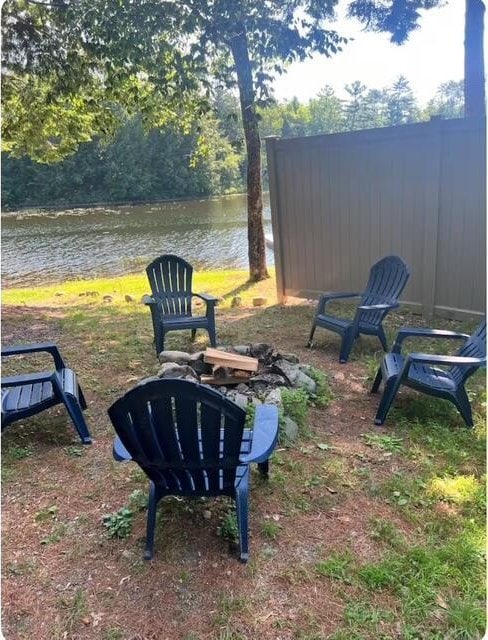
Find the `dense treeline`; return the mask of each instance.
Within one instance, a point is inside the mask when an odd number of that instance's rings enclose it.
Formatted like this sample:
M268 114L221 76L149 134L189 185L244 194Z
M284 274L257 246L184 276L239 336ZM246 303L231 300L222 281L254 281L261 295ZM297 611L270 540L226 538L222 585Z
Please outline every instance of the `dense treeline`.
M69 205L86 203L146 201L237 192L245 189L245 150L237 96L220 90L215 96L211 111L187 132L173 126L146 132L139 117L128 118L112 141L96 140L82 144L74 155L56 164L36 163L26 157L16 159L2 153L2 206L9 209L32 205ZM400 76L393 85L381 90L369 89L358 81L344 87L348 98L341 100L329 86L306 104L295 99L271 105L260 110L260 132L263 137L273 135L288 137L403 124L428 119L433 115L440 115L446 118L463 117L463 89L461 81L444 83L424 109L420 108L406 79Z

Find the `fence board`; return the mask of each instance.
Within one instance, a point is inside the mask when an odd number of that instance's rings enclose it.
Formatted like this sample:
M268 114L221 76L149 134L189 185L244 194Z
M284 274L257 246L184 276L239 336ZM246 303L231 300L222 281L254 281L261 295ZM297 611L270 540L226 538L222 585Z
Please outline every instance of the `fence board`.
M328 290L360 290L364 285L371 264L384 255L397 254L404 258L410 268L411 277L404 294L404 300L428 313L440 313L444 315L481 314L485 311L486 195L485 124L482 119L438 120L405 126L292 139L267 139L267 149L278 293L280 300L290 295L311 297Z

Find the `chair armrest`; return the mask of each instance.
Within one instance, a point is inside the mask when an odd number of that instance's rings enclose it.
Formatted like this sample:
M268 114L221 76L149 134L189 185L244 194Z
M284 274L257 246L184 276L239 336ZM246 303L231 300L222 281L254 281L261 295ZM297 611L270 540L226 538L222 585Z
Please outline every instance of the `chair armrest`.
M360 297L363 293L355 292L339 292L337 293L327 292L320 295L317 310L317 314L321 314L324 310L327 303L332 300L341 299Z
M390 303L385 303L369 305L359 305L358 310L366 311L371 310L382 310L391 309L399 307L399 302L394 302Z
M142 298L142 303L146 305L157 305L157 301L151 296L147 294L145 294Z
M65 368L65 364L57 346L57 345L51 342L47 342L43 343L35 343L2 347L1 352L1 357L15 355L25 355L33 353L46 352L52 356L56 370Z
M248 454L240 455L240 462L247 464L253 462L257 463L266 461L269 457L275 447L278 436L278 409L276 406L263 404L256 407L255 419L254 423L251 450Z
M114 439L113 446L113 457L117 462L124 461L128 461L132 460L132 457L123 444L118 436Z
M404 340L409 337L437 338L458 339L468 340L470 336L467 334L446 330L439 330L426 328L406 327L402 327L398 332L392 348L392 352L397 353L401 353L401 346Z
M192 296L197 297L201 299L207 303L218 303L218 298L212 295L205 293L193 293L192 291Z
M1 387L4 388L19 386L26 384L46 382L53 382L54 378L58 379L55 372L45 372L33 373L4 377L1 378Z
M411 362L423 364L430 364L449 365L479 367L486 365L486 358L467 357L459 356L449 356L421 353L410 353L406 360L411 360Z

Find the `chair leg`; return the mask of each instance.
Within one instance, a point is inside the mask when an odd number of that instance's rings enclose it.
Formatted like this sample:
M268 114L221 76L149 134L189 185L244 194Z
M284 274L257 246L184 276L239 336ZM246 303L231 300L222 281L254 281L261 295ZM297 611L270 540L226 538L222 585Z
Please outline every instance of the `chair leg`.
M191 332L191 341L193 342L195 340L196 334L196 329L192 329Z
M269 475L269 460L265 460L264 462L260 463L258 463L258 468L261 475L267 478Z
M155 345L157 357L163 350L164 352L164 331L160 328L156 331L155 338Z
M85 410L87 408L87 404L82 390L80 385L78 383L78 393L80 405L82 409L83 410Z
M246 478L243 478L236 490L236 507L238 527L239 534L240 552L239 559L242 563L246 563L249 558L248 529L248 486Z
M395 397L399 387L397 376L393 376L387 380L385 384L383 394L378 407L375 419L375 425L382 425L384 422Z
M382 379L382 370L380 365L376 374L370 393L377 393L378 390L380 386Z
M211 347L216 347L216 335L215 318L213 314L208 318L208 331Z
M454 399L454 403L464 420L467 426L471 429L474 425L471 407L467 394L464 388L459 388L456 393Z
M316 328L316 326L315 321L312 326L309 338L307 343L307 347L310 348L313 346L313 338Z
M148 504L147 524L146 537L146 542L144 555L144 559L149 560L153 558L154 537L156 521L157 502L156 489L154 484L151 480L150 484Z
M342 339L340 352L339 356L339 360L341 364L348 362L349 357L354 341L354 336L352 332L346 331Z
M91 437L84 417L78 399L70 394L65 394L64 399L64 403L69 415L72 420L80 438L83 444L91 444Z
M384 352L388 352L388 345L384 329L382 325L380 325L378 332L378 337L382 346Z

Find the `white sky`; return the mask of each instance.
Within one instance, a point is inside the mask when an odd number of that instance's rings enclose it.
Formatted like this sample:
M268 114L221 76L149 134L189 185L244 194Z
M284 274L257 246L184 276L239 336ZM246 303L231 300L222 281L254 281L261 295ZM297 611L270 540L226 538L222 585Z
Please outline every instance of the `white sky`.
M464 74L463 65L464 17L465 0L447 0L444 7L423 11L419 29L411 33L407 42L400 46L390 43L388 34L363 32L359 22L345 17L348 0L339 0L338 19L329 26L343 36L355 38L343 46L343 50L330 58L318 55L304 62L292 64L287 73L276 79L274 83L275 96L279 99L291 99L294 95L303 102L314 96L327 84L333 87L337 95L345 97L343 86L358 79L369 88L384 88L400 75L406 76L419 102L424 104L433 97L440 83L450 80L461 80Z

